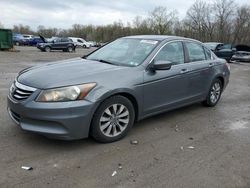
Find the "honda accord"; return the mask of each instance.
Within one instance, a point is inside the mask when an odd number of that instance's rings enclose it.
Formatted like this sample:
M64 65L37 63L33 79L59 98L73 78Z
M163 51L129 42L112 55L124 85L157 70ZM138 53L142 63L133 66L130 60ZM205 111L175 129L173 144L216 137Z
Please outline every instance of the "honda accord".
M191 39L173 36L148 35L146 36L132 36L120 38L100 48L86 56L29 68L21 71L11 86L8 98L8 111L12 119L24 130L38 133L51 138L64 139L79 139L91 136L99 142L111 142L116 141L124 137L136 121L160 113L194 103L201 102L205 105L211 107L217 104L223 91L229 82L230 68L226 61L218 58L207 48L201 42Z

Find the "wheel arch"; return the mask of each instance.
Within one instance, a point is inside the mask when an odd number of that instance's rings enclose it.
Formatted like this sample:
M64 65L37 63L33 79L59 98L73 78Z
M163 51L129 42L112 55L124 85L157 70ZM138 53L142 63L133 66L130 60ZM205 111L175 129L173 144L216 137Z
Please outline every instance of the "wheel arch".
M128 99L132 104L134 108L135 112L135 120L136 122L139 118L140 110L140 106L138 98L137 99L135 92L134 94L133 90L127 89L118 89L116 90L110 91L104 94L100 97L99 98L97 101L100 101L97 103L99 103L95 109L95 111L98 109L102 102L103 102L109 98L114 96L119 95L124 97Z
M220 80L222 84L222 88L224 89L225 81L223 76L222 75L218 75L215 79L219 79Z

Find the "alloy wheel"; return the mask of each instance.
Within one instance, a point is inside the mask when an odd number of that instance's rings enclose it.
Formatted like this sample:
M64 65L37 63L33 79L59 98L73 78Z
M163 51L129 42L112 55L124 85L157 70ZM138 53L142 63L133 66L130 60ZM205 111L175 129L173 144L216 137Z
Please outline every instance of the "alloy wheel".
M219 82L215 82L211 89L210 94L210 100L212 103L216 103L219 99L221 92L221 87Z
M125 130L129 123L129 111L126 106L125 106L121 104L112 104L112 105L105 109L104 112L103 112L99 122L100 129L103 134L108 137L115 137L119 135Z
M72 47L68 47L68 52L72 52L73 50L73 48Z

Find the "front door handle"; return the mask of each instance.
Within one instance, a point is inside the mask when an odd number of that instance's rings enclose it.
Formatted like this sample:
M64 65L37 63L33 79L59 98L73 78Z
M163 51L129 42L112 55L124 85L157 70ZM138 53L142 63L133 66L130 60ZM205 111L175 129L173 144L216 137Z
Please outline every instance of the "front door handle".
M188 72L189 70L185 68L186 69L181 69L180 73L183 74Z
M214 64L213 63L209 63L209 67L212 67Z

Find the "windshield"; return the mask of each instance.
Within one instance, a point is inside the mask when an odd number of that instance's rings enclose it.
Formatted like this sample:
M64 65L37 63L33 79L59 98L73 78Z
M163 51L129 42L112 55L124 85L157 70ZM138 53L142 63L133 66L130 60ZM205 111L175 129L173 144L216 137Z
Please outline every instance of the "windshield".
M108 62L111 64L125 66L137 66L141 64L143 62L156 46L158 43L158 41L152 40L136 39L126 38L122 38L114 41L110 43L86 57L86 59L98 61L106 63Z

